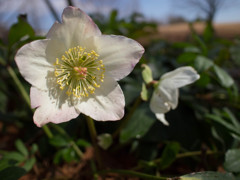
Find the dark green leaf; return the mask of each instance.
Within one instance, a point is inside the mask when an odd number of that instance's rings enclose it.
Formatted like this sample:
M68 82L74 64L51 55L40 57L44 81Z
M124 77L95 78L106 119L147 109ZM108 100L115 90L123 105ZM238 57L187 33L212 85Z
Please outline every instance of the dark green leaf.
M37 153L35 152L39 149L38 148L37 144L33 144L31 150L31 154Z
M22 168L13 166L2 170L1 172L0 170L0 179L3 180L17 180L25 174L26 174L26 171Z
M240 40L236 40L236 44L230 48L230 52L233 59L235 63L239 66L240 66L240 50L239 52L240 46Z
M233 133L230 135L234 134L232 135L236 136L240 137L240 130L235 125L230 122L229 122L221 117L220 115L211 114L207 114L206 117L210 119L215 121L216 122L220 124L225 128L229 130L230 133Z
M176 156L178 153L180 149L180 144L176 142L171 142L169 143L168 143L166 147L165 147L161 157L161 161L160 168L163 169L167 168L168 167L175 161L176 157Z
M74 150L70 147L69 148L65 148L63 152L63 159L67 162L73 161L77 159L75 155L76 155Z
M110 15L109 24L110 28L115 29L116 27L117 22L116 19L118 14L117 10L113 10Z
M88 147L92 145L87 141L83 139L78 139L76 143L77 145L83 147Z
M68 145L68 141L64 138L60 136L55 136L49 140L50 144L56 147L63 147Z
M155 121L155 118L151 117L148 113L147 108L145 108L142 106L136 110L126 126L122 131L120 135L120 142L123 143L131 139L132 138L140 138L146 134L152 125Z
M16 163L16 161L12 160L14 161L7 159L1 159L0 162L0 171L10 166L14 166Z
M213 26L211 22L208 22L205 29L204 28L203 37L205 42L208 42L212 40L214 36L214 31Z
M180 63L184 63L189 64L193 63L195 58L196 58L197 54L195 53L189 52L185 52L187 53L183 53L177 58L177 62Z
M227 108L224 108L224 110L227 114L229 119L230 119L232 123L236 128L237 129L239 129L240 131L240 123L236 118L232 112Z
M0 92L0 112L5 112L7 106L7 102L8 98L7 98L6 94L4 94L1 90ZM0 82L1 84L1 80ZM3 85L2 83L1 85Z
M140 94L141 90L141 83L138 83L135 79L128 77L123 79L126 84L123 89L126 101L126 106L133 102L135 98L136 99Z
M54 164L56 164L60 163L63 158L61 157L63 157L64 149L62 149L58 151L55 155L53 160Z
M200 74L200 79L195 83L199 86L204 87L209 84L211 80L208 74L207 74L203 72L203 73Z
M226 169L227 170L231 172L240 172L240 149L231 149L227 151L225 155L225 159L224 166Z

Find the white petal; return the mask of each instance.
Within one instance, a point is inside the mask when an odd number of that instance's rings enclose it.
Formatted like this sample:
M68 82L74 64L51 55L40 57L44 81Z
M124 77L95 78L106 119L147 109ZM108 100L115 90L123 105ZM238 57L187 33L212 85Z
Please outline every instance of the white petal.
M188 66L184 67L181 67L173 71L167 73L162 76L161 79L160 84L161 82L161 86L163 86L167 88L174 89L182 87L186 85L190 84L199 79L200 76L198 74L192 67Z
M89 116L95 120L102 121L110 121L119 120L123 117L124 113L125 100L124 97L123 93L120 87L116 81L111 78L107 77L104 78L104 83L102 83L100 88L97 88L94 94L89 96L88 98L82 99L79 103L75 105L77 110L82 113L88 116Z
M46 57L46 47L49 41L50 40L37 40L25 45L19 49L15 57L15 60L20 72L25 79L31 84L36 87L40 89L46 90L47 88L47 78L49 71L53 71L54 69L52 65L51 65Z
M165 116L166 115L159 113L157 113L155 114L157 119L161 121L164 125L168 126L170 124L166 121Z
M68 7L64 9L62 16L62 24L61 24L57 22L54 24L50 30L47 35L47 38L54 39L60 43L64 44L65 46L65 50L67 50L70 48L78 46L84 46L86 43L86 39L92 36L101 35L101 32L97 26L88 15L78 8L74 7Z
M169 100L168 93L159 89L155 89L155 91L153 93L150 103L150 110L151 108L152 112L157 113L163 113L161 114L168 112L171 108L169 102L168 104Z
M106 35L101 35L103 36L94 37L94 42L97 49L96 49L105 66L107 72L111 74L111 75L115 80L119 80L128 75L133 69L138 62L144 52L144 49L140 44L133 40L122 36Z
M166 101L171 107L171 109L175 109L177 106L178 105L179 91L178 89L173 89L170 87L174 87L170 85L169 87L167 83L173 83L170 81L165 83L160 83L158 88L159 94L163 94L165 95L167 100Z
M66 96L68 95L58 94L57 98L52 95L50 91L43 91L38 89L34 87L32 87L30 92L31 104L32 108L37 108L35 112L34 113L34 123L39 127L40 127L50 122L54 123L58 123L65 122L77 117L79 114L67 99L63 98L64 96L68 97Z

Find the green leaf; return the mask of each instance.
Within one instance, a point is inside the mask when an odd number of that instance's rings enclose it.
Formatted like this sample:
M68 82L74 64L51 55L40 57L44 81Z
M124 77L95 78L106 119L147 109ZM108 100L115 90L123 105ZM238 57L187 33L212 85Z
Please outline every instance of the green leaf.
M232 78L228 73L218 66L216 65L212 66L214 67L214 70L218 78L220 84L224 87L228 88L234 84L234 80Z
M63 159L67 162L73 161L77 159L75 155L76 155L74 150L73 149L73 148L68 147L70 148L65 148L63 151Z
M171 165L175 160L178 153L180 149L180 144L177 142L171 142L169 143L168 143L166 147L165 147L161 157L161 162L160 167L161 169L165 169Z
M49 140L50 144L56 147L63 147L68 145L68 141L64 138L60 136L55 136Z
M204 73L200 73L200 78L196 83L197 85L205 88L207 84L208 85L209 84L211 80L208 74L207 74L203 72Z
M155 118L151 117L153 116L148 115L148 109L143 106L141 106L135 111L125 128L121 131L120 136L120 142L122 143L126 142L132 138L140 138L146 134L155 121Z
M232 112L227 108L224 108L224 112L226 112L228 116L228 118L231 120L232 124L237 128L235 129L239 129L240 131L240 123L236 118Z
M0 161L0 171L8 167L13 166L16 164L16 161L14 161L7 159L2 158Z
M27 171L30 171L36 162L36 160L33 156L33 158L28 159L24 164L23 168Z
M195 67L198 72L201 72L206 70L213 66L213 64L212 60L203 56L197 56L195 60Z
M188 174L180 177L179 179L182 180L235 180L235 178L232 174L228 173L223 173L207 171L208 172L201 172Z
M128 77L127 77L120 81L124 81L122 82L126 83L124 87L123 85L123 90L125 97L126 102L126 106L130 105L136 98L138 98L139 95L141 91L141 84L137 82L140 82L136 80L136 79Z
M1 172L0 170L0 179L3 180L17 180L25 174L26 174L26 171L22 168L13 166L2 170Z
M61 162L64 150L65 149L62 149L58 151L54 156L53 160L54 164L59 164Z
M24 37L30 37L34 36L35 33L34 32L33 28L27 23L26 19L27 18L20 15L18 18L18 22L16 24L12 25L12 26L9 31L8 40L10 48L13 44L14 44L19 41Z
M189 64L193 63L195 58L196 58L197 54L192 52L185 52L187 53L182 53L179 57L178 55L177 62L180 63L185 63Z
M55 154L53 162L56 164L60 163L62 159L63 160L67 162L69 162L77 159L75 151L70 147L68 147L60 150Z
M240 149L231 149L227 151L225 155L225 159L224 166L226 169L227 170L231 172L240 172Z
M17 152L8 152L10 153L6 153L3 157L5 159L9 159L14 160L18 162L21 162L25 160L25 156L21 153Z
M240 46L240 40L236 40L235 45L230 48L230 51L232 58L237 65L240 66L240 50L239 52Z
M207 114L206 117L213 120L218 123L222 125L223 127L227 128L230 132L236 134L234 135L240 136L240 132L238 128L236 126L229 122L224 119L218 115L212 114Z
M31 154L37 153L35 152L39 149L38 148L37 144L33 144L31 148Z
M26 158L29 154L27 149L23 143L19 138L17 141L16 139L15 145L18 151L22 153Z
M205 42L209 42L213 39L214 35L214 31L213 26L211 22L207 22L206 28L204 29L203 36Z
M142 75L143 79L145 82L147 84L153 81L152 72L151 68L145 64L142 64L143 69L144 68L142 72Z
M193 46L189 46L189 47L184 48L184 52L193 53L201 53L201 50L197 47Z
M1 91L0 92L0 112L5 112L6 111L8 98L6 94ZM2 86L2 82L0 80L0 82Z
M148 91L146 87L145 83L142 83L142 89L141 94L141 98L143 101L147 101L148 99Z
M113 141L112 136L110 134L106 133L100 135L99 134L97 138L98 140L98 145L105 150L107 149L112 145Z
M116 10L112 10L110 16L109 21L109 25L111 29L115 29L117 24L117 18L116 20L118 13L118 11Z
M80 140L77 140L76 144L79 146L84 147L88 147L92 145L87 141L83 139L78 139Z

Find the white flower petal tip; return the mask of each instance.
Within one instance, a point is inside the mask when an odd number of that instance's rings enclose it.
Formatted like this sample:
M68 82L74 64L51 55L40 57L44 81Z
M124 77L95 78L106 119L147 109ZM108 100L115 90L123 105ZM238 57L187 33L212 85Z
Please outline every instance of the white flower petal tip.
M120 120L124 115L125 99L122 91L117 81L128 75L139 61L144 52L144 48L140 44L133 40L122 36L106 35L102 35L100 30L90 17L77 7L68 7L64 9L62 16L62 22L56 22L48 32L46 40L37 40L23 46L18 52L15 59L20 71L23 76L32 86L30 94L32 108L36 108L34 115L34 121L36 125L40 127L50 122L55 123L65 122L77 117L81 113L99 121L113 121Z
M97 50L99 54L103 57L104 64L106 68L111 75L115 80L119 80L123 78L128 75L139 61L143 54L145 50L144 49L138 42L129 38L123 37L125 36L107 35L104 35L100 36L95 36L94 41L97 46Z
M174 109L177 107L178 103L179 92L179 88L185 86L194 82L200 78L199 74L192 67L188 66L184 67L182 67L175 70L167 73L162 76L157 87L155 89L153 93L153 95L150 102L150 108L157 118L158 119L166 125L168 125L168 124L163 115L172 109Z
M100 121L114 121L122 119L124 115L125 99L122 91L120 87L116 81L109 77L106 77L103 82L102 86L106 87L101 89L100 88L96 91L93 98L88 98L87 100L80 103L75 106L78 111L84 114L89 116L95 120Z
M170 81L172 82L168 84L171 84L172 88L179 88L185 86L194 82L200 78L200 76L196 71L195 69L189 66L184 66L186 67L181 67L174 70L165 74L161 77L161 85L162 83L166 83L166 84Z
M46 78L48 74L48 71L52 71L53 69L52 65L50 64L46 58L46 55L45 50L49 41L50 40L37 40L32 42L25 45L18 50L15 57L15 61L18 67L20 72L25 79L27 81L31 84L40 89L45 89L46 91L47 87Z
M36 108L33 119L34 119L34 123L39 127L41 127L46 124L50 122L57 124L60 123L68 121L75 118L80 114L76 112L76 111L74 107L69 104L69 102L63 99L58 100L60 99L49 98L49 92L45 91L38 90L37 88L32 87L30 91L31 103L32 108Z
M155 115L157 119L163 123L164 125L169 126L169 124L166 120L165 117L165 115L160 113L156 113Z

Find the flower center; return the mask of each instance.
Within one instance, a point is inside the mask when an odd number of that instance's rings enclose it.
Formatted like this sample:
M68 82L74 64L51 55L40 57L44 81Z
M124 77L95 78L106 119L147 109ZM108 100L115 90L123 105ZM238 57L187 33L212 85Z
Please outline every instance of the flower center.
M95 88L99 88L102 81L103 83L105 69L103 63L103 61L98 59L99 56L93 49L90 53L85 51L85 49L80 46L76 46L78 47L71 48L62 55L61 59L56 58L55 67L55 71L54 73L57 79L57 83L60 85L60 89L64 89L67 88L66 94L70 96L71 94L77 97L88 97L89 93L92 94L95 92Z

